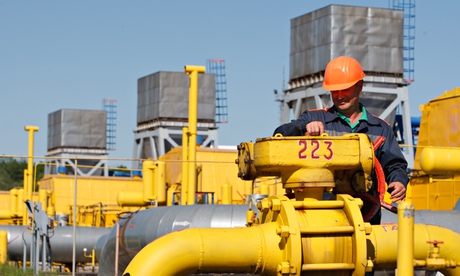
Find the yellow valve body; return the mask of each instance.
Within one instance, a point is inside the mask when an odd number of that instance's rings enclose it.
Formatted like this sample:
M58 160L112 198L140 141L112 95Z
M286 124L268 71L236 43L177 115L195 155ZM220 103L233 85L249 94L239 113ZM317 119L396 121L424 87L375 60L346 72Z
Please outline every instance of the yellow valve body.
M238 162L240 175L245 179L252 179L263 176L280 176L285 188L306 187L336 187L338 182L344 185L353 186L353 190L361 192L368 191L371 185L371 178L374 154L372 144L366 134L349 134L344 136L294 137L287 137L279 136L257 139L254 145L246 143L240 145ZM361 172L362 177L358 177ZM249 152L253 149L253 153Z

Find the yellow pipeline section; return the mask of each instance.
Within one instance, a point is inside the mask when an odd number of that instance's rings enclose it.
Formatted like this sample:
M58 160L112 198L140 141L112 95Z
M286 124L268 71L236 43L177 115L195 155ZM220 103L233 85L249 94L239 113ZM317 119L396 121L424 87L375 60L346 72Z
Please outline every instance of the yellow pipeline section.
M8 256L8 235L7 231L1 230L0 231L0 265L5 264L7 264L6 263L8 259L7 254Z
M120 192L117 199L119 205L123 207L126 206L147 206L152 204L153 202L157 205L166 201L166 194L165 171L165 161L157 161L147 160L143 162L142 169L143 184L144 186L143 192Z
M279 238L275 236L276 240L271 233L275 233L277 225L273 223L254 228L232 228L228 229L208 228L204 229L192 228L168 234L166 238L160 238L146 246L133 260L129 265L123 275L159 275L187 275L195 273L217 273L221 272L234 273L249 273L254 274L265 272L276 274L277 268L282 259L282 250L278 249Z
M24 201L31 200L32 200L33 186L33 166L34 144L34 132L39 130L37 129L40 129L36 126L25 126L24 130L28 131L28 164L27 168L24 172ZM29 223L27 219L27 210L25 207L23 210L23 225L27 225Z
M420 156L420 163L422 170L428 174L445 173L458 173L460 170L460 148L441 148L427 147L422 150Z
M460 234L448 229L439 226L419 224L414 224L414 260L412 262L416 267L437 270L446 275L460 275L460 249L458 245L460 244ZM386 225L372 226L372 231L368 239L371 245L368 249L368 254L373 260L375 267L379 269L395 269L398 256L398 224L388 224ZM433 256L437 249L438 247L438 254ZM442 242L442 244L434 245L437 242Z
M189 111L188 122L187 135L187 139L183 140L183 144L187 150L187 155L183 166L189 167L183 171L188 174L182 177L187 177L186 181L187 185L186 189L181 194L181 203L183 204L191 205L195 204L195 194L197 189L196 170L196 147L197 131L198 109L198 75L201 73L205 73L205 67L201 66L195 66L187 65L184 69L189 76L190 80L189 93Z
M22 213L25 208L23 201L23 196L24 194L23 189L14 188L12 189L11 189L9 194L10 202L10 210L0 210L0 220L4 220L17 219L21 218L22 220Z
M23 184L25 188L21 189L14 188L10 190L10 210L0 210L0 219L5 220L16 219L21 218L23 226L28 224L27 215L27 210L25 207L23 202L27 200L32 200L33 190L33 166L34 144L34 132L38 131L38 127L34 126L25 126L24 130L28 131L28 158L27 169L24 170L24 179Z
M398 205L398 246L397 263L398 273L401 275L413 275L414 271L413 265L414 255L414 207L411 201L404 201Z
M255 227L223 229L188 229L178 232L174 232L156 240L140 251L131 262L124 272L124 276L149 275L187 275L195 273L243 273L267 275L363 275L372 269L396 269L398 254L398 224L372 226L363 222L359 210L360 200L347 196L340 196L338 201L314 201L292 202L286 198L274 196L261 202L260 207L264 223ZM444 228L417 224L415 228L415 239L414 256L416 260L410 262L441 271L445 275L460 275L460 268L456 268L460 258L460 234ZM432 257L433 245L427 242L436 240L444 242L436 256Z
M182 140L183 141L182 146L182 169L181 190L181 205L187 205L187 200L188 188L189 184L188 182L189 176L188 171L189 167L188 160L188 147L189 149L188 140L188 127L183 127Z
M327 189L346 190L355 192L367 191L372 167L373 153L371 144L366 135L354 134L341 137L274 137L256 140L256 144L246 143L239 146L239 176L252 179L258 176L281 176L284 184L295 192L295 202L284 196L271 196L258 202L259 217L252 216L253 211L248 211L248 228L217 229L189 229L169 234L157 239L139 252L125 270L123 276L155 275L162 276L207 273L248 273L262 275L362 275L375 269L396 269L398 254L398 225L373 226L364 222L360 210L363 200L339 193L335 200L322 200L322 192ZM402 264L409 271L408 264L439 270L446 275L460 275L460 269L457 264L460 260L460 234L440 227L421 225L414 225L415 235L399 238L415 239L414 257L409 256ZM407 212L411 208L402 206L404 211L402 216L409 215L409 232L412 218Z

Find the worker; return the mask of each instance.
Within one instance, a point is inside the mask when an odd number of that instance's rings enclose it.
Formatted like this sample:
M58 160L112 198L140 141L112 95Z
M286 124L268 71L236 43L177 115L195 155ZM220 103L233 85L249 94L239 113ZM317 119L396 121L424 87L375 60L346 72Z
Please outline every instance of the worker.
M391 200L397 202L405 199L408 180L407 171L407 163L398 145L392 129L388 123L368 112L360 102L360 94L363 88L363 79L365 75L359 62L352 57L340 56L331 60L326 67L322 87L331 93L333 104L331 108L305 111L299 118L276 128L274 134L280 133L284 136L318 136L325 133L331 136L337 136L349 133L366 133L375 146L376 141L383 142L377 149L374 145L375 155L383 169ZM361 209L363 216L373 210L371 217L364 219L372 224L380 224L381 218L380 202L378 198L377 184L374 177L374 183L369 192L364 194L376 200L368 200L364 197L364 205Z

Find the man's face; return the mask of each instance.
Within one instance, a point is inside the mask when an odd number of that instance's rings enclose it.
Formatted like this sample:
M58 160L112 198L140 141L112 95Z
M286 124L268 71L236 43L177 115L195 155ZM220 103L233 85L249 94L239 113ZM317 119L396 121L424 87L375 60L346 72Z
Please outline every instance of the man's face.
M332 100L334 104L339 111L345 115L351 112L359 111L359 95L362 89L362 83L358 81L358 83L349 88L343 90L331 91Z

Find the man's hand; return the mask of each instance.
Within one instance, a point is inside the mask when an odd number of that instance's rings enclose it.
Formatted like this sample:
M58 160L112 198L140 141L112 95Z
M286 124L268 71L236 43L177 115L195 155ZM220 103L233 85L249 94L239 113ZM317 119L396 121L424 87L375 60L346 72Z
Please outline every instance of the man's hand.
M306 125L306 129L305 136L318 136L324 133L324 124L320 121L312 121Z
M404 200L406 196L406 189L404 185L400 182L393 182L388 185L388 189L390 192L390 199L394 202L396 202Z

